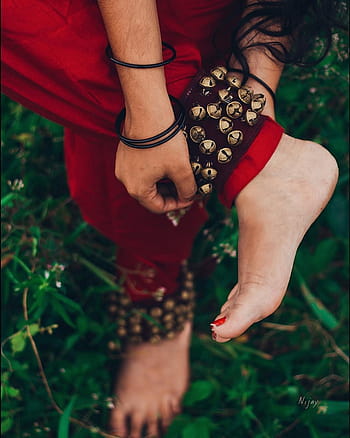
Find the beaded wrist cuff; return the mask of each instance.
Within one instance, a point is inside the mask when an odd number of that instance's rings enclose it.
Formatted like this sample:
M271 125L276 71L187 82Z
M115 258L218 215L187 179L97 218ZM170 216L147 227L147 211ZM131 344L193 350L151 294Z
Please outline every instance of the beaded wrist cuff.
M193 281L193 274L183 268L180 284L182 285L176 293L164 297L163 301L156 301L132 302L129 296L124 293L115 292L108 297L108 312L117 325L116 333L121 342L122 348L129 344L135 344L147 342L156 343L163 339L171 339L175 337L177 332L181 331L184 327L184 323L193 319L193 312L195 301L195 295Z
M192 168L198 185L198 193L203 196L209 195L214 189L221 193L225 183L238 163L260 131L267 117L262 115L266 100L263 94L255 94L252 88L241 85L240 79L231 71L222 66L219 66L211 69L209 74L202 71L193 79L182 100L187 111L186 124L184 132L188 143Z

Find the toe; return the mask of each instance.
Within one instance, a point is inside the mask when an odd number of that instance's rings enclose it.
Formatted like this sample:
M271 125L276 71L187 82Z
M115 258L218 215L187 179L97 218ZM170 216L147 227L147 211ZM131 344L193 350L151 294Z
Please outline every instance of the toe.
M169 401L170 411L172 414L172 416L175 416L181 413L181 403L179 399L177 398L173 398Z
M261 320L261 312L262 310L260 301L257 302L257 296L239 296L235 301L230 308L216 317L215 320L226 317L226 321L222 324L218 326L212 326L212 332L216 334L216 342L226 342L230 339L240 336L242 334L254 323Z
M112 433L116 434L122 438L126 438L127 437L127 433L126 420L127 414L123 409L119 408L112 410L109 422L109 426L111 433Z
M154 412L152 412L147 415L147 437L152 438L158 438L159 436L159 422L158 415Z
M132 414L131 419L130 430L130 434L127 438L141 438L141 434L143 425L145 422L145 416L142 414L144 413L136 412Z
M169 400L165 400L160 409L161 417L161 423L163 432L165 433L165 432L171 423L172 420L174 415L172 406L172 402Z

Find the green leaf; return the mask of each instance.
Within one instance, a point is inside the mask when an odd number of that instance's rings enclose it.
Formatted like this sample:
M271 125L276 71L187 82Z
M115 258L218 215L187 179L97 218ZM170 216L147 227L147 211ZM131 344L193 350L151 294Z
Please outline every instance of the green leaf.
M208 419L204 417L199 417L193 421L185 427L182 433L182 438L210 438L210 430L213 426L211 421Z
M317 408L317 412L318 414L329 415L335 414L343 412L348 412L349 410L349 402L347 401L333 401L323 400L325 401L321 401Z
M24 350L26 343L26 335L23 331L19 331L21 332L16 333L10 340L12 351L14 354L20 352Z
M40 328L38 323L33 323L29 325L29 330L32 336L34 336L39 332Z
M83 313L83 311L81 307L78 303L71 299L55 291L52 291L51 294L56 298L61 301L68 306L79 312Z
M70 425L69 419L77 396L75 395L74 395L62 414L60 418L58 432L58 438L69 438L69 423Z
M192 383L189 389L185 395L183 402L184 406L192 406L197 402L205 399L209 397L212 393L214 388L212 383L209 381L203 380L199 380Z
M17 389L13 387L9 386L10 387L6 387L6 392L8 396L14 398L18 397L18 396L20 393L21 392Z
M83 257L79 256L78 255L77 260L77 261L84 265L84 266L107 284L113 288L110 290L120 290L120 286L117 285L112 275L106 271L96 266L88 260Z
M60 302L56 301L52 301L52 306L54 309L65 322L70 326L75 329L76 327L74 323L70 317L69 316L65 309Z
M31 275L32 273L30 269L20 258L15 255L14 254L13 258L23 269L27 274Z
M18 197L18 194L14 192L10 192L1 199L1 206L3 207L8 206L6 205L12 206L12 202L10 202Z
M323 324L327 328L332 330L337 327L339 323L333 315L324 305L321 301L312 294L303 278L296 268L295 268L294 272L297 278L299 285L301 291L306 301L315 315Z
M3 434L7 432L12 428L13 424L13 418L9 417L8 417L3 420L1 420L1 434Z

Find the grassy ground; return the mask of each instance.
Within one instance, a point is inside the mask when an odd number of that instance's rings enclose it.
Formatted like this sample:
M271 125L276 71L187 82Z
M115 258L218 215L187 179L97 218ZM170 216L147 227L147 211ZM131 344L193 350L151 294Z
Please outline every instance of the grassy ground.
M348 157L347 138L348 108L347 61L340 41L319 68L309 71L286 70L278 95L278 119L290 134L302 138L309 138L324 144L337 158L340 168L340 177L336 192L327 208L308 233L298 253L294 273L284 302L275 314L253 327L237 340L224 344L215 344L209 336L208 325L234 283L237 260L233 255L237 240L236 216L223 210L215 199L210 202L211 218L196 241L192 262L197 266L213 254L217 254L220 261L210 279L198 274L197 287L199 294L191 352L192 384L185 397L183 413L176 418L166 438L247 437L294 437L331 438L348 436L348 330ZM6 437L63 437L81 438L98 436L106 421L111 400L111 377L119 362L118 355L109 353L107 345L114 337L114 327L109 323L104 310L104 294L113 287L114 263L114 246L82 221L76 206L70 200L65 181L62 146L62 129L5 98L2 103L2 148L3 164L2 187L2 387L2 431ZM53 406L39 371L32 340L37 346L55 402L64 412L61 416ZM69 415L80 419L89 429L68 422Z

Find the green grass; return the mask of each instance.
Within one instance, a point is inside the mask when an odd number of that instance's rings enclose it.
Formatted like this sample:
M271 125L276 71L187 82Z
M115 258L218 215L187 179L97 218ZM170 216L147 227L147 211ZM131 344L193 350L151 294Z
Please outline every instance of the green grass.
M167 438L246 437L299 437L324 438L345 437L348 433L348 242L348 92L346 55L341 40L323 63L312 71L286 70L278 94L278 119L289 134L321 142L336 156L340 169L340 177L335 194L326 209L308 233L298 253L290 286L282 305L272 316L254 326L243 336L227 344L216 344L210 339L208 326L236 279L237 259L224 252L224 245L235 250L237 242L237 215L225 212L214 198L210 203L210 219L197 239L192 258L197 268L215 252L222 260L210 278L197 277L198 300L191 351L192 384L184 400L184 412L176 418L167 434ZM105 313L104 294L110 289L114 271L114 246L82 221L78 209L70 200L65 180L62 144L62 129L3 97L2 106L2 313L2 431L6 437L63 437L80 438L99 436L92 431L105 426L111 395L111 377L119 362L119 357L108 352L107 345L114 337L114 330ZM53 409L42 381L28 335L28 330L36 342L54 399L64 413L60 415ZM68 422L69 414L92 426L89 431ZM28 322L23 311L23 297L27 302Z

